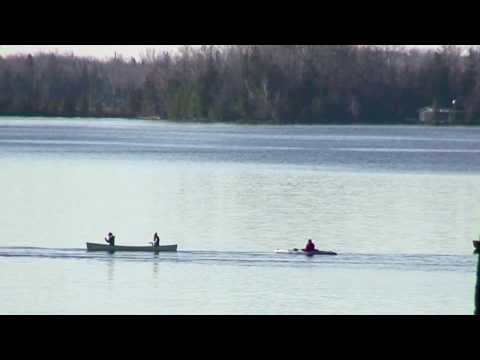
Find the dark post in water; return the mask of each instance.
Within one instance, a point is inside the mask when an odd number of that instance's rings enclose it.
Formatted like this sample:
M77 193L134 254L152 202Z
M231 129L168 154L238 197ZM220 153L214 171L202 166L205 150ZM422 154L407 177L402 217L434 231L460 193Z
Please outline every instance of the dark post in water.
M475 315L480 315L480 250L477 248L475 252L477 254L479 254L479 258L477 262L477 279L476 283L475 300Z

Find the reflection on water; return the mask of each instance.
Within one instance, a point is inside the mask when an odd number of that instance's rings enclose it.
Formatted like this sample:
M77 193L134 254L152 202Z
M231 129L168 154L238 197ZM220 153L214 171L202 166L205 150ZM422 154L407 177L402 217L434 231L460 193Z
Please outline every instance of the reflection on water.
M154 287L158 287L159 271L159 265L157 261L154 261L153 264L153 285Z
M107 267L107 275L108 283L110 288L112 287L114 282L115 266L115 260L113 256L110 257L112 258L107 259L105 263L106 263Z

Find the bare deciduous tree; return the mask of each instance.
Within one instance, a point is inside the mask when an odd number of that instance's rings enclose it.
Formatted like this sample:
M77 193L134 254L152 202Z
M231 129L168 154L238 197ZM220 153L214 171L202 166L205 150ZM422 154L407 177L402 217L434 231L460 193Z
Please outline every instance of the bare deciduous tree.
M184 46L174 53L159 53L151 48L140 55L140 62L135 59L126 60L119 56L102 61L54 53L22 56L0 57L0 114L75 116L142 116L189 120L205 120L289 123L396 123L415 117L419 108L436 103L440 106L449 106L453 98L457 99L457 105L466 111L468 124L478 124L480 117L480 47L465 49L454 46L445 46L435 50L421 51L394 46L342 45L209 45L196 48Z

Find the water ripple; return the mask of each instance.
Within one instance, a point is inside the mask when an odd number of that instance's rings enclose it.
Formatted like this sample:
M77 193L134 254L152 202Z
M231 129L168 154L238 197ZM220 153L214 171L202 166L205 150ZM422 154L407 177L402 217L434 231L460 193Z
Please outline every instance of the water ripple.
M91 252L81 249L40 248L36 247L0 247L0 258L24 258L77 260L100 261L147 262L185 263L211 265L286 267L319 267L352 268L383 270L432 271L475 272L476 257L463 255L394 254L341 254L335 257L325 256L308 257L262 252L182 251L175 253L164 253L158 254L125 252L112 254L107 253Z

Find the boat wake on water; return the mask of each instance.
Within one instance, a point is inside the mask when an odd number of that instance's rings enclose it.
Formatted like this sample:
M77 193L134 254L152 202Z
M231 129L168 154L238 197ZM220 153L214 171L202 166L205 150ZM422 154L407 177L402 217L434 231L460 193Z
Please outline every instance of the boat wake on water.
M279 249L275 251L275 253L280 254L290 255L294 255L315 256L337 256L338 254L334 252L330 251L322 251L318 250L308 251L298 249L284 250Z
M475 272L475 257L468 255L430 255L414 254L410 255L400 254L361 254L343 253L337 256L306 256L299 251L289 250L279 250L275 252L247 252L225 251L189 251L150 253L128 252L88 252L84 249L78 249L23 247L0 247L0 258L8 258L18 260L25 258L86 261L95 262L128 262L178 264L214 265L300 268L304 267L313 268L353 268L357 269L431 271ZM287 256L291 254L296 254L296 256Z

